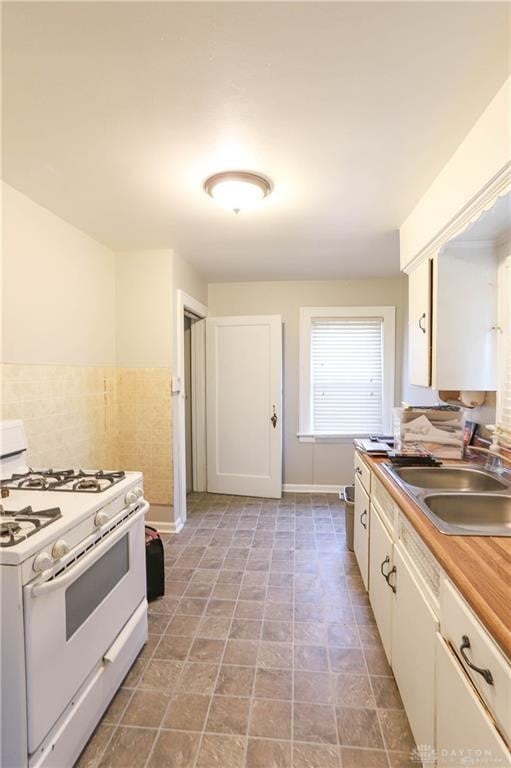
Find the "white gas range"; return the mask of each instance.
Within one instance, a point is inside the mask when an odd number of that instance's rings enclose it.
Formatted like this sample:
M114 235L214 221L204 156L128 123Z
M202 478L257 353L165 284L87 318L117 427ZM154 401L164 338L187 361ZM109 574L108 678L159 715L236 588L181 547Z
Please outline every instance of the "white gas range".
M144 517L150 505L143 499L142 473L62 470L31 470L25 464L26 439L21 421L9 421L0 424L1 507L0 511L1 695L1 768L71 768L147 638L147 615L144 528Z

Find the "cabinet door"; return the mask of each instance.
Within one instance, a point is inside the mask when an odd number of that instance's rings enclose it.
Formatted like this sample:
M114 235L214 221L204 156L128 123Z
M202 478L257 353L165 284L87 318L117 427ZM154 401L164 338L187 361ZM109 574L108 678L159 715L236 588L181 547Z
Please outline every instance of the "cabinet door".
M435 652L436 636L439 625L438 620L426 601L417 579L401 550L399 542L394 548L394 563L396 570L393 582L397 590L394 596L392 624L392 654L393 670L403 701L414 738L417 744L435 745Z
M408 332L409 356L409 376L410 384L424 386L430 386L431 380L431 268L429 259L425 259L409 276L409 306L408 311L409 315Z
M437 635L436 723L438 764L439 768L472 765L507 766L511 764L509 751L494 726L488 714L481 704L465 674L454 655L441 636Z
M391 660L391 641L393 592L385 577L393 567L393 542L378 514L373 504L371 510L371 518L369 556L369 596L385 652L390 664Z
M366 589L368 588L368 561L369 539L369 497L364 489L358 476L355 476L355 496L354 519L354 550L361 573L363 582Z

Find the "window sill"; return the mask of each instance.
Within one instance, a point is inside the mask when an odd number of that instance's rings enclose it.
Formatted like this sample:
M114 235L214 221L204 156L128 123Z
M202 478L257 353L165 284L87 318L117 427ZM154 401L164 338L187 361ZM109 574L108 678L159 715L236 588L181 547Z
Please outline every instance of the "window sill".
M343 444L352 443L355 438L369 438L369 434L329 434L319 433L315 434L307 433L297 433L298 441L304 443L332 443Z

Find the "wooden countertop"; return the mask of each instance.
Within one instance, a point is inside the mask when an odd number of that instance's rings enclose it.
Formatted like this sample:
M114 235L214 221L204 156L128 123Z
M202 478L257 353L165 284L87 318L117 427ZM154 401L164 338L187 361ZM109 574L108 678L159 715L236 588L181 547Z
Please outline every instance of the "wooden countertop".
M454 584L507 657L511 660L511 538L479 536L454 536L441 533L429 520L406 492L383 470L381 465L390 463L386 459L370 457L361 453L365 461L393 498L416 530Z

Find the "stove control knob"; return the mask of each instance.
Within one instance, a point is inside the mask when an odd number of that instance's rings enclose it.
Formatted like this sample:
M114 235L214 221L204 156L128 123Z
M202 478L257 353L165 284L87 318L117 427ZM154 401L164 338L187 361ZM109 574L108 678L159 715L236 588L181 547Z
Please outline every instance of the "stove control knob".
M134 489L134 493L135 493L138 499L142 499L144 495L144 493L143 488L139 487L135 487Z
M43 551L36 556L33 563L33 571L40 573L52 567L53 563L53 559L48 553Z
M59 539L54 545L52 549L52 554L53 558L57 559L61 558L69 552L70 548L68 544L65 540Z
M108 514L104 511L100 511L96 514L95 519L95 524L98 528L104 525L108 522L109 518Z
M125 497L125 503L130 506L134 504L138 501L138 496L135 490L131 490L129 491L128 491Z

